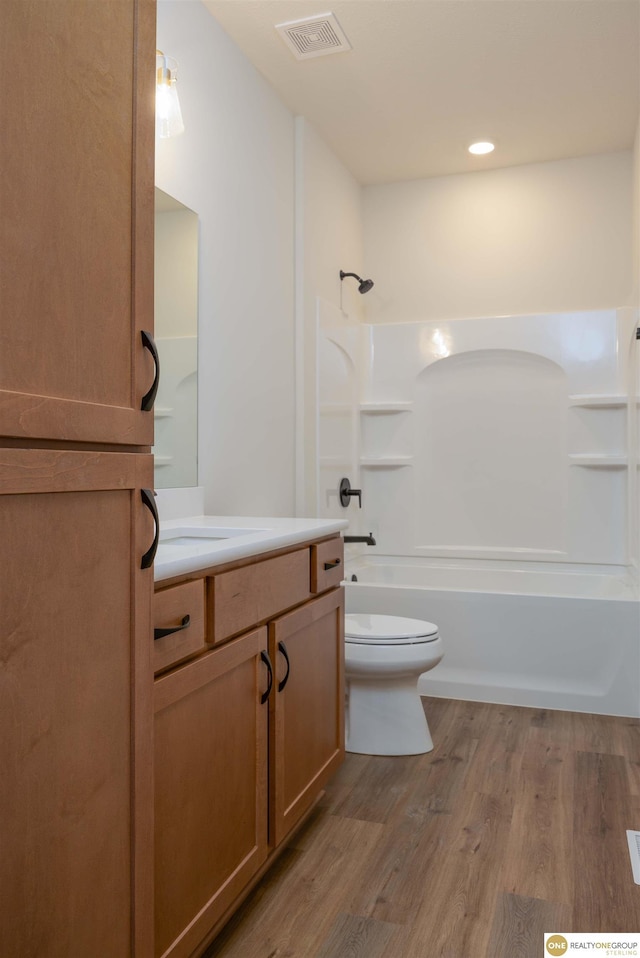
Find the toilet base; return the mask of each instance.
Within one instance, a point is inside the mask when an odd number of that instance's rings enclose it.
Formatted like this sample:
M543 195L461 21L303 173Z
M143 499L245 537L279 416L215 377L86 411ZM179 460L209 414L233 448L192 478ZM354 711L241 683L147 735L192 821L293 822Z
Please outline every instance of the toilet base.
M428 725L417 689L416 675L383 682L347 677L346 750L353 753L395 756L427 753L434 748Z

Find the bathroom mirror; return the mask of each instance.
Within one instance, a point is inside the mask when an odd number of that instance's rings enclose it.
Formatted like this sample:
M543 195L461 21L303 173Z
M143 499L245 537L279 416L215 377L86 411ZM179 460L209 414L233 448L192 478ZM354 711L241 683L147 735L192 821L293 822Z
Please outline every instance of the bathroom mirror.
M155 404L154 482L156 489L197 486L197 409L198 301L198 215L156 187L155 194L155 338L160 358L160 383Z

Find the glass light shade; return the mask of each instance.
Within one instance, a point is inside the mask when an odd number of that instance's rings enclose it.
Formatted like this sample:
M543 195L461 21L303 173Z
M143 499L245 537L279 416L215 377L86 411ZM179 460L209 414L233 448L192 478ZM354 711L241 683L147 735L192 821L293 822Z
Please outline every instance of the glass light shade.
M184 127L176 84L177 72L177 61L159 52L156 57L156 135L162 138L166 138L178 135L184 132Z

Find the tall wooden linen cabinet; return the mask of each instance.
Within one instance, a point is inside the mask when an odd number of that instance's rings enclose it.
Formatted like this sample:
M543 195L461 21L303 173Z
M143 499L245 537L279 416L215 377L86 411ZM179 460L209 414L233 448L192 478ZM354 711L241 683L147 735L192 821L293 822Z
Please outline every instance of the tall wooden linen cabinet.
M0 60L3 68L0 137L0 955L15 958L144 958L152 954L152 734L151 603L154 570L141 567L156 532L151 506L153 478L153 416L150 393L156 372L150 339L141 334L153 331L153 237L155 0L2 0L0 7Z

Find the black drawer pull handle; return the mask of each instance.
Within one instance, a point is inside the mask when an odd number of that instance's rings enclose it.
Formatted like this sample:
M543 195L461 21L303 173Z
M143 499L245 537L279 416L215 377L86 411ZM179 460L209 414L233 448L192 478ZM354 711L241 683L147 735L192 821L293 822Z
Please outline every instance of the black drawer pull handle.
M287 669L286 673L283 679L279 682L278 687L278 691L281 692L284 688L289 678L290 670L290 662L285 645L281 640L278 644L278 651L282 654L284 658L286 663Z
M153 382L148 392L141 398L141 411L152 411L159 384L160 370L159 354L153 338L149 332L142 330L141 335L143 346L151 352L155 367L155 373Z
M140 569L146 569L152 566L156 553L158 545L160 527L158 511L155 503L153 490L143 488L140 490L143 504L147 507L152 514L155 526L155 532L153 541L148 551L142 556Z
M183 617L179 626L170 628L154 628L154 641L160 639L188 628L190 624L190 615L188 614Z
M273 685L273 670L271 662L267 652L262 650L261 655L261 660L266 665L268 672L268 683L267 690L261 695L261 704L264 704L269 698Z
M336 559L336 560L324 563L324 570L327 571L336 567L340 566L341 562L340 558Z

